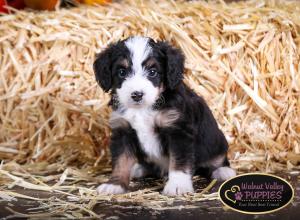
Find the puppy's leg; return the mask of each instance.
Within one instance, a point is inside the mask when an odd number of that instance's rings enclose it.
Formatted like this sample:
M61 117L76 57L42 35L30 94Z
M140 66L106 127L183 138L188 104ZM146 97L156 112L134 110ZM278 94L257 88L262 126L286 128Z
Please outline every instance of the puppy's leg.
M130 177L130 171L132 167L135 163L136 161L134 157L127 152L123 152L123 153L119 155L116 159L113 164L113 168L112 175L109 181L108 182L101 185L97 188L97 192L101 194L120 194L125 193L129 185Z
M170 195L172 196L186 194L184 193L194 192L192 180L193 166L193 152L192 143L190 138L180 134L170 138L170 146L169 151L170 149L169 159L170 157L169 169L168 180L166 184L162 193L166 195Z
M136 158L134 153L135 141L132 137L132 135L129 128L123 129L125 128L114 128L112 131L112 135L111 140L110 149L112 160L112 176L108 182L101 185L97 189L97 193L110 194L118 194L125 193L129 185L130 177L130 172L133 166L136 162Z
M123 153L119 155L113 163L113 168L112 175L109 181L108 182L101 185L97 188L97 192L99 193L106 194L120 194L125 193L129 185L130 177L130 171L132 167L136 161L134 157L127 152L123 152Z

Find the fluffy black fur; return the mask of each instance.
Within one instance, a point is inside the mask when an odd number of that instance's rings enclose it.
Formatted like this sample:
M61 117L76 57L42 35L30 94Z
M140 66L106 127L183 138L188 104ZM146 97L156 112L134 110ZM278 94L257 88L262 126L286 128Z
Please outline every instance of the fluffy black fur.
M156 128L162 142L162 146L166 147L165 152L167 154L173 152L176 157L176 163L179 168L187 165L192 167L195 173L208 177L214 169L219 168L212 165L208 166L204 163L220 155L226 155L228 147L227 142L222 132L219 128L210 110L204 100L198 96L181 81L174 90L167 90L162 93L166 101L165 105L161 106L160 110L172 108L177 108L180 112L180 118L176 121L175 125L169 128ZM228 166L229 164L227 158L225 157L221 166Z
M163 84L164 89L161 95L163 101L152 107L157 111L163 111L171 109L178 110L180 117L171 127L163 127L155 126L155 131L159 138L164 156L169 157L172 155L175 162L175 169L180 170L190 169L195 174L200 174L210 178L212 171L221 166L230 166L226 155L228 147L227 142L222 132L218 127L212 113L204 100L184 84L183 80L184 66L184 56L180 50L171 46L166 42L155 42L150 39L150 44L153 50L151 57L157 61L159 75L155 83L159 85ZM118 99L114 91L122 84L122 80L118 78L115 70L119 60L124 58L129 60L130 53L124 44L123 40L110 46L98 55L94 65L94 69L97 81L104 91L111 91L112 99L110 103L115 111L119 108ZM135 131L128 122L127 127L121 126L112 129L112 133L110 147L112 157L113 169L117 166L116 162L121 155L126 154L133 157L153 174L158 174L157 167L147 161L147 156L143 151ZM217 166L209 163L212 159L224 155L223 161ZM126 186L121 179L115 178L109 182Z
M98 54L95 61L93 66L96 78L96 80L104 91L108 92L112 87L117 88L121 86L121 82L117 79L117 74L115 74L115 72L118 67L118 61L119 61L123 58L130 60L129 58L130 54L128 48L124 45L124 41L119 41L118 43L112 44L103 52Z

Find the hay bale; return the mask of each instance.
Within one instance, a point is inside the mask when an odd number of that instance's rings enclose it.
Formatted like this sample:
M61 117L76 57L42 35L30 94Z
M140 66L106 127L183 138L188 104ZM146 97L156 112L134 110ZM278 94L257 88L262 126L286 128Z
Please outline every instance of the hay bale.
M176 200L159 194L158 190L162 188L161 182L152 187L123 195L111 196L100 196L95 194L95 186L107 180L105 173L110 170L109 165L103 160L108 143L110 131L107 124L109 112L107 105L109 97L97 86L92 69L95 53L101 51L107 44L132 35L143 35L158 39L165 39L182 48L186 56L186 83L207 100L221 128L225 133L230 144L230 156L232 165L240 171L255 170L270 172L297 168L300 158L300 64L300 3L296 1L282 1L278 0L252 1L234 3L194 1L141 1L127 0L105 6L90 7L82 6L68 10L63 9L53 12L18 11L14 14L0 17L0 157L3 161L0 167L0 199L13 202L16 197L39 201L42 209L38 214L33 208L30 215L16 212L10 208L15 217L27 217L44 218L54 216L78 218L83 216L102 217L93 211L95 204L102 201L128 202L157 210L181 208L173 205ZM208 192L215 183L215 180L204 189L198 189L195 194L177 198L182 201L193 202L218 199L218 194ZM55 193L51 198L41 199L11 191L12 186ZM198 208L189 202L185 208Z
M92 68L95 53L101 51L107 44L132 35L143 35L158 39L165 39L182 48L186 57L186 81L195 91L206 99L230 143L230 156L235 167L239 169L272 171L282 169L291 168L299 162L300 143L300 101L299 97L300 85L300 36L300 6L298 1L252 1L226 4L225 2L184 1L180 2L166 1L126 1L96 7L82 6L68 10L64 9L53 12L18 11L14 14L0 17L0 49L1 53L0 74L0 157L7 161L14 160L21 163L46 161L50 163L59 162L65 165L73 163L81 164L98 162L103 155L102 149L107 147L109 132L107 120L110 111L107 107L108 97L96 84Z

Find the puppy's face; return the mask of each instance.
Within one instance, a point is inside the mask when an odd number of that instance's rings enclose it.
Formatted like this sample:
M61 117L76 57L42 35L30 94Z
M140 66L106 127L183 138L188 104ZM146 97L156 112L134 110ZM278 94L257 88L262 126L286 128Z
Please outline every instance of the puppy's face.
M110 90L117 95L119 103L126 108L140 108L153 106L163 90L166 89L174 89L181 81L184 68L184 58L180 50L172 47L168 44L164 42L154 42L152 39L143 37L132 37L111 45L98 55L94 64L94 69L97 81L102 88L107 92Z

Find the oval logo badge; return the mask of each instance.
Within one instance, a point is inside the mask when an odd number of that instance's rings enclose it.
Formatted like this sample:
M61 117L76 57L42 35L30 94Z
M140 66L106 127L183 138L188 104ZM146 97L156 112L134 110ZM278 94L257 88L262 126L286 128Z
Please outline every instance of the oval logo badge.
M219 196L223 204L232 209L239 212L250 214L263 214L277 211L283 208L289 204L292 200L294 196L294 191L290 183L280 177L274 175L257 173L252 173L248 174L243 174L235 177L227 181L222 184L219 190Z

